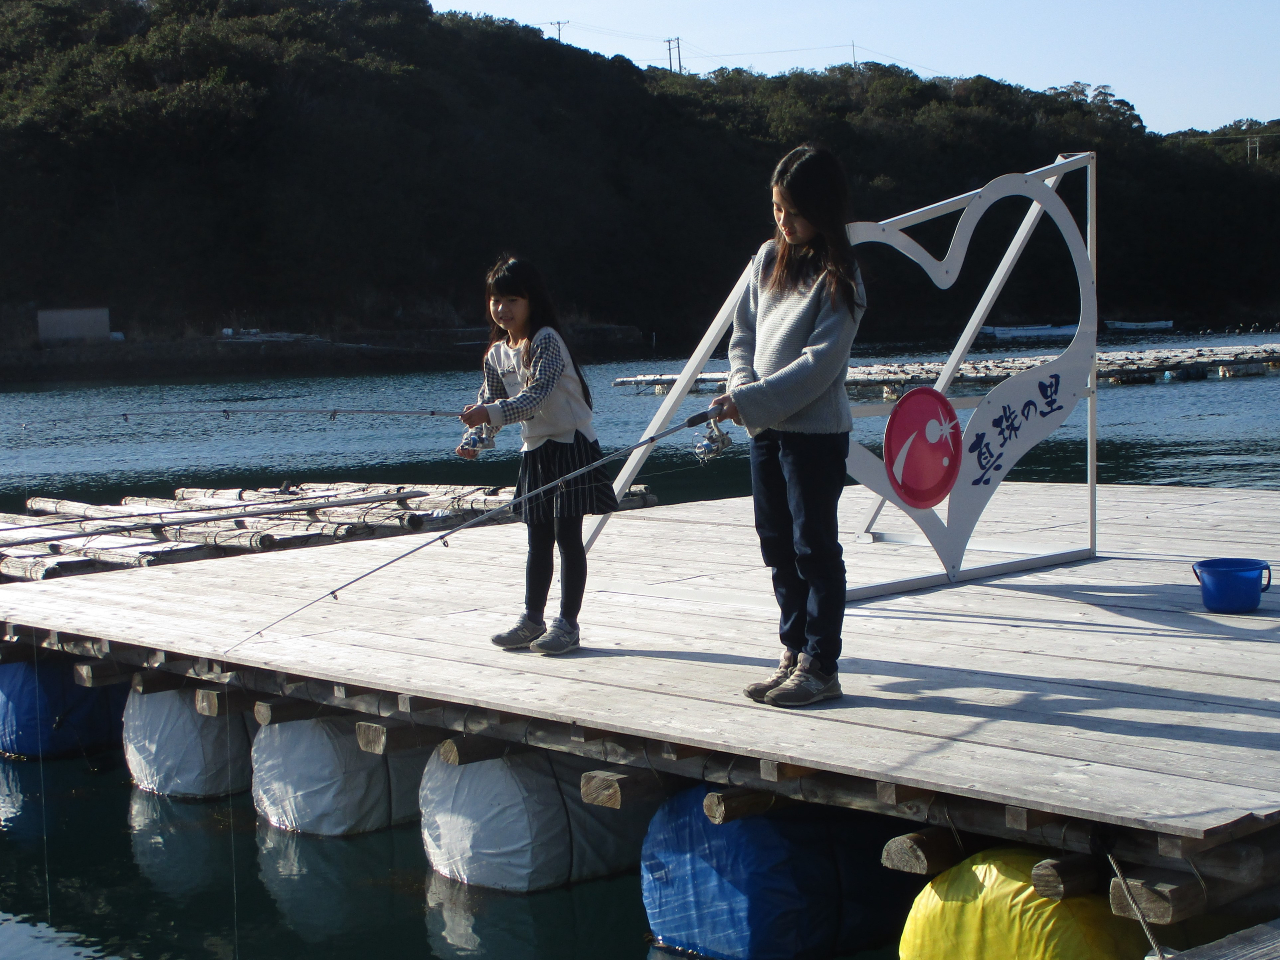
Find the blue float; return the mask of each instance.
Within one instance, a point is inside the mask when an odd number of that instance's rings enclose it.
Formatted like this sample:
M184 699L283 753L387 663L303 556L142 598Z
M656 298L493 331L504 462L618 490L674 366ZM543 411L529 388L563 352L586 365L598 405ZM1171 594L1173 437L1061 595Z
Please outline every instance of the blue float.
M723 960L812 960L873 948L895 937L921 883L917 879L884 869L879 862L884 844L902 829L888 818L808 804L715 826L702 811L707 785L700 785L668 799L651 821L642 854L642 893L651 929L660 945Z
M129 688L127 684L117 684L102 688L87 688L74 683L74 661L52 654L34 663L23 662L0 665L0 753L26 758L86 755L121 743L123 713Z

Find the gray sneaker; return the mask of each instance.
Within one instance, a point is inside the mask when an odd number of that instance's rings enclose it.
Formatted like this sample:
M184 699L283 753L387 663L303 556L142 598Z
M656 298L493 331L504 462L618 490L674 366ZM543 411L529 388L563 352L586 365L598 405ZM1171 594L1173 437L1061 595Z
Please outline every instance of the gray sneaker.
M530 649L545 655L556 655L568 653L580 649L580 629L561 617L555 617L551 622L545 633L530 644Z
M795 669L798 661L798 654L790 648L785 647L775 671L766 680L750 684L742 690L745 696L757 702L763 702L766 695L782 684L791 676Z
M530 643L545 634L547 629L544 622L531 620L526 613L512 629L492 636L491 643L505 650L515 650L529 647Z
M763 697L762 702L772 706L785 707L803 707L827 699L839 698L843 696L836 672L828 675L821 673L812 659L807 654L801 654L797 665L791 676Z

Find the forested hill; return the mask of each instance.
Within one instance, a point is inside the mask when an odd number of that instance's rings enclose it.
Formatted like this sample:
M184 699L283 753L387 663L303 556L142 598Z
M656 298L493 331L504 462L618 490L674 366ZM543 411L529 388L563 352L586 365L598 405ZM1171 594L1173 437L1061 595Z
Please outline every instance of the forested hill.
M1000 174L1043 166L1064 150L1100 153L1100 295L1104 315L1219 317L1234 311L1267 311L1280 304L1273 257L1280 248L1280 167L1273 138L1263 138L1262 162L1246 163L1240 141L1149 135L1134 108L1105 89L1075 85L1039 93L985 78L924 80L903 69L871 63L771 77L730 70L699 78L603 58L514 23L441 14L413 0L7 0L0 7L0 287L9 343L23 339L29 307L110 305L116 325L137 334L188 335L231 325L324 332L374 328L410 331L479 320L482 271L503 250L524 251L543 265L564 308L599 321L636 324L672 348L696 338L756 246L771 234L766 178L778 155L802 140L819 137L841 153L850 173L858 218L881 218L973 188ZM865 257L872 304L865 334L900 339L959 326L1022 211L1013 202L983 223L977 250L956 291L934 295L921 275L874 251ZM1067 320L1077 310L1059 243L1044 226L998 309L1004 319ZM1066 183L1062 192L1079 211L1084 185Z

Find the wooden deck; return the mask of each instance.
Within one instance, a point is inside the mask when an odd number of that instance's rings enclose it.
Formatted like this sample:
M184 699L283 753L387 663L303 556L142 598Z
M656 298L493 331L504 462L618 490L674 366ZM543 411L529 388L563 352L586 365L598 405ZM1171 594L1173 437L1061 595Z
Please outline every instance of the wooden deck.
M844 699L794 713L754 704L740 696L741 686L769 671L777 658L776 609L757 547L748 499L660 507L616 515L593 552L583 623L585 650L567 659L498 651L486 640L519 612L523 591L524 530L520 525L474 529L430 548L254 638L246 639L277 617L414 544L408 539L367 541L0 587L0 618L14 624L180 655L494 711L498 725L533 720L709 750L743 763L757 780L760 758L900 787L878 798L891 808L924 791L1216 844L1280 820L1280 604L1268 593L1255 615L1221 616L1205 612L1188 562L1211 556L1280 555L1280 493L1250 490L1115 486L1099 488L1099 560L851 604L845 617ZM1083 487L1005 483L976 533L1065 548L1085 543ZM853 543L853 527L870 495L849 487L842 510L850 585L938 570L937 558L925 547ZM885 516L882 526L907 532L906 518ZM969 565L1009 558L971 551Z

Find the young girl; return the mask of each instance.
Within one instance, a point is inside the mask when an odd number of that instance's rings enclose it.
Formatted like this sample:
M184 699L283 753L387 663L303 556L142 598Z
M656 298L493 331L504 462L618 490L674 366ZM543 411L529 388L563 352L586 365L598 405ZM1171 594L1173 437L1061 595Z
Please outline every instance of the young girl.
M780 638L784 647L778 669L766 680L749 685L743 693L756 701L780 707L798 707L842 695L837 675L845 601L845 572L837 527L837 507L845 479L851 419L845 384L850 349L865 306L863 286L846 234L847 184L839 160L826 149L809 143L791 151L778 163L771 180L776 234L757 252L750 284L738 305L730 343L728 393L712 401L723 406L721 416L746 426L751 437L750 459L756 525L765 564L771 567L774 590L780 609Z
M504 425L520 422L523 453L515 497L519 498L603 457L592 426L592 407L589 389L561 334L556 315L539 273L527 260L505 256L487 273L486 294L490 319L490 347L484 360L484 381L475 404L466 407L461 418L469 429L456 453L471 460ZM613 513L619 507L604 469L596 469L513 507L528 526L525 611L514 627L491 638L502 649L531 648L549 656L578 650L581 638L577 621L585 589L587 566L582 531L583 515ZM560 616L547 625L543 617L553 573L553 547L558 545L561 564Z

